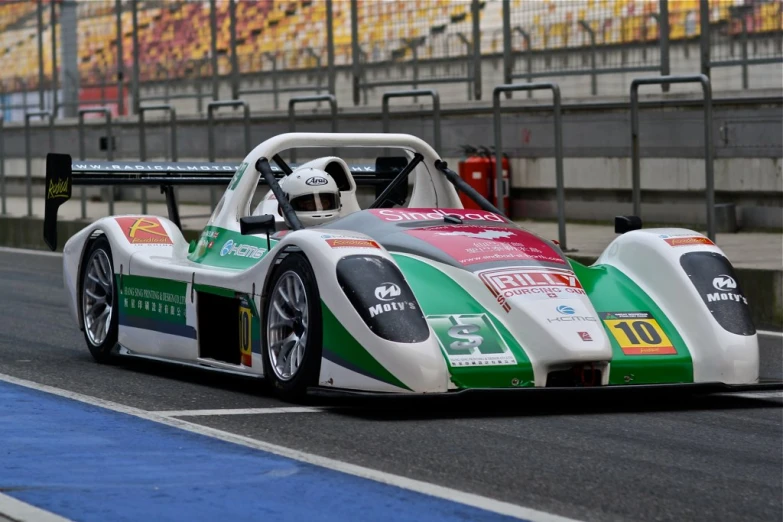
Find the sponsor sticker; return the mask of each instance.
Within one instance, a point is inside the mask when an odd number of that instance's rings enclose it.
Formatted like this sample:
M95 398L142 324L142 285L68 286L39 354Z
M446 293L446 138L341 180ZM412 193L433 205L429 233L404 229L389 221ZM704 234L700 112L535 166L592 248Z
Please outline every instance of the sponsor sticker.
M229 189L232 190L236 189L245 171L249 164L244 161L237 170L230 183Z
M616 340L625 355L676 355L677 352L659 324L648 311L641 311L637 312L604 312L599 314L609 331Z
M590 336L589 332L580 331L578 332L577 332L580 337L582 341L589 342L593 341L592 337Z
M328 180L324 177L320 176L312 176L305 181L305 184L309 186L321 186L326 185L328 184Z
M380 301L392 301L401 295L401 290L399 286L393 283L387 282L375 288L374 294L376 298Z
M252 367L252 312L250 308L246 306L244 301L239 309L239 345L241 356L241 364L248 367Z
M422 221L441 220L448 215L454 215L459 217L464 220L496 222L497 223L507 223L508 221L503 217L497 214L481 210L459 209L414 208L396 209L371 209L368 211L384 221L391 222L401 222Z
M517 360L489 318L486 314L465 314L463 315L431 315L426 317L437 337L442 350L452 367L516 365Z
M219 253L220 257L233 256L255 259L260 259L266 253L266 249L260 248L250 245L237 243L231 239L230 239L224 243Z
M592 315L578 314L574 307L566 305L559 305L555 310L559 315L547 318L547 322L561 324L566 323L589 322L595 323L599 321L594 317Z
M143 217L139 218L131 217L117 217L115 219L121 228L126 238L131 244L138 245L172 245L173 243L165 229L160 222L158 218L150 217Z
M673 247L684 246L691 246L700 245L715 246L713 242L709 238L700 236L695 236L691 237L674 237L664 238L664 241Z
M553 263L565 265L566 261L546 242L534 235L521 229L506 227L466 225L447 225L408 230L407 233L434 246L450 256L464 266L482 263L510 261L528 261Z
M332 238L325 240L328 245L333 248L374 248L379 249L380 245L376 241L361 239L339 238Z
M509 299L537 300L567 298L576 298L586 293L573 271L565 269L541 267L509 267L479 271L478 275L506 312L510 311Z

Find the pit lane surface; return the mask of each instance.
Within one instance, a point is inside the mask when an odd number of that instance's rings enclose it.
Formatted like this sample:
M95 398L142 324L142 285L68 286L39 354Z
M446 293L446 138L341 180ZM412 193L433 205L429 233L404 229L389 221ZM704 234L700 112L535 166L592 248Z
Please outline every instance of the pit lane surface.
M401 409L328 408L296 413L187 416L188 421L263 441L564 516L589 520L783 520L783 421L780 394L769 396L719 396L658 400L647 397L633 402L560 400L539 405L501 404L428 405ZM0 251L0 373L151 411L291 407L263 394L259 382L163 365L129 361L113 366L95 365L87 351L81 334L72 323L64 301L60 258ZM780 344L780 339L764 339L764 343Z

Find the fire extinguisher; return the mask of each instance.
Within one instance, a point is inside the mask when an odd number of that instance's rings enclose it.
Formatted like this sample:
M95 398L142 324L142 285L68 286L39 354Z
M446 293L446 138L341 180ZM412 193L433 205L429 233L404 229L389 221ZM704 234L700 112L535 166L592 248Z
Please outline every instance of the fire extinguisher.
M512 218L511 197L510 199L511 187L511 169L509 157L506 153L503 153L501 163L503 186L502 196L503 198L503 205L506 216ZM498 199L496 193L496 157L494 147L489 149L483 147L490 159L491 167L491 196L490 200L494 205L498 206Z
M486 154L480 154L474 146L463 146L463 151L466 156L464 160L459 162L459 174L462 179L480 194L485 197L490 197L488 192L490 175L490 160ZM463 206L466 209L480 209L479 205L460 191L459 196Z

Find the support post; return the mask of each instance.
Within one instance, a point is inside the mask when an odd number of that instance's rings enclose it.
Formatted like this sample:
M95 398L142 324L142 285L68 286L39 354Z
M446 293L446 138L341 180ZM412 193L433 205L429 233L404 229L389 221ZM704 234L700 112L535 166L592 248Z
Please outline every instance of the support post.
M122 21L122 4L121 0L115 0L116 18L116 27L117 51L117 79L118 97L117 101L118 105L118 115L123 115L125 110L125 103L123 90L124 82L124 69L123 46Z
M597 95L597 61L596 38L595 32L586 20L579 20L579 23L583 30L587 32L590 40L591 78L591 93L593 96Z
M138 114L140 103L140 84L139 80L140 54L138 36L138 0L131 0L132 14L132 33L133 53L132 78L133 100L133 114Z
M351 30L352 42L351 46L352 52L352 86L353 102L354 106L358 106L361 100L360 91L361 74L360 65L360 52L358 32L358 0L350 0L351 18Z
M709 78L711 66L710 63L710 38L709 7L708 0L700 0L700 54L701 74L702 74Z
M177 124L175 108L168 104L154 105L147 105L141 104L139 112L139 158L142 162L147 161L146 136L146 127L145 112L164 111L169 113L170 118L169 122L170 126L170 151L171 161L177 162L177 135L176 128ZM147 197L146 187L141 186L141 213L146 215L148 202Z
M440 98L438 91L430 89L412 90L390 91L382 94L382 132L388 133L390 128L389 105L390 98L402 98L424 96L432 97L433 138L433 142L436 153L442 154L441 131Z
M670 68L669 23L668 0L659 0L659 15L657 20L659 29L660 68L660 76L666 76L670 75ZM662 92L669 92L670 88L670 84L661 84Z
M481 100L482 94L482 80L481 57L481 43L480 20L480 12L481 6L479 0L472 0L471 8L473 40L473 70L474 96L476 100Z
M43 34L44 30L43 23L43 7L42 0L37 0L37 40L38 62L38 80L39 102L39 110L43 112L45 106L44 66L43 51Z
M503 38L503 83L508 84L512 83L513 65L513 55L512 38L510 8L510 4L511 0L502 0L502 16L503 26L502 30ZM511 92L505 92L506 99L510 99L512 94Z
M327 55L328 92L336 96L336 77L334 49L333 4L333 0L326 0L326 23Z
M217 101L219 98L218 67L217 52L217 9L216 0L210 0L210 46L211 54L210 58L211 62L211 67L212 97L213 101Z
M236 0L229 0L229 14L230 30L231 64L231 97L234 101L239 98L239 68L237 50L236 26L237 22L236 17Z
M52 71L51 87L52 95L52 114L57 118L58 110L58 76L57 53L57 44L56 37L57 31L56 2L51 2L50 7L51 43Z

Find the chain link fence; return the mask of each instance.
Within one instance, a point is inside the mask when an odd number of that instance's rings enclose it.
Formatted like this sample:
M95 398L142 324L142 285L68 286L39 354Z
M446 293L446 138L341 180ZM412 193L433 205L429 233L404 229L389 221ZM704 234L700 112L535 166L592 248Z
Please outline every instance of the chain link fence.
M567 95L596 95L628 91L626 74L647 71L662 74L732 67L741 72L743 89L781 83L773 65L783 63L783 0L445 0L0 0L0 109L6 121L21 121L28 110L50 110L61 116L74 116L80 107L108 106L115 116L136 113L140 103L154 101L177 102L180 113L204 113L207 100L247 98L254 108L283 109L280 101L291 93L317 94L329 92L360 105L387 87L418 88L437 83L445 101L481 99L482 85L556 78ZM709 20L706 40L702 40L702 21ZM694 51L704 41L709 46ZM753 70L773 71L754 75Z

